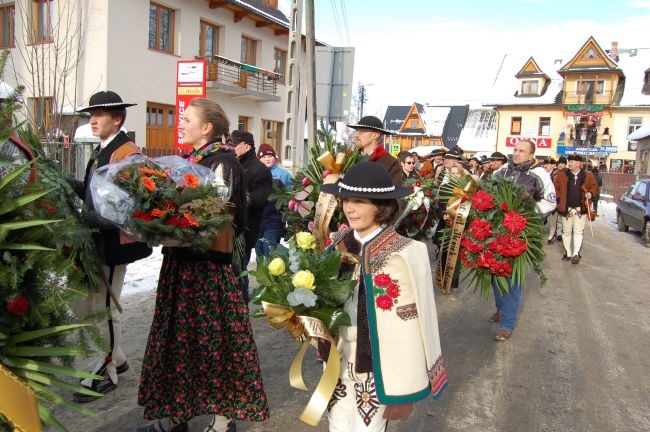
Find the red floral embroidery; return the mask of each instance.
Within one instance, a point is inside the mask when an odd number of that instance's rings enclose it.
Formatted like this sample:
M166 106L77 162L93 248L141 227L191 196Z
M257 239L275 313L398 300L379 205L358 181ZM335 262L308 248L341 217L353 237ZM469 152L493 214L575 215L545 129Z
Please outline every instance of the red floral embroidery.
M380 273L373 277L375 301L378 308L384 310L391 310L393 305L397 304L397 299L400 293L400 288L396 280L393 279L388 275L384 273Z

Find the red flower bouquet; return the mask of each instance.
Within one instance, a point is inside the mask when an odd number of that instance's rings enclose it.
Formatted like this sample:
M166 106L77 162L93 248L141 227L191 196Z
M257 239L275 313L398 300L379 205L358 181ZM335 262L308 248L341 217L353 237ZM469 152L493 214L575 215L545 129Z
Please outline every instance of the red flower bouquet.
M502 291L507 292L508 287L507 278L512 278L514 282L522 283L528 270L532 268L544 283L546 279L540 266L544 255L542 248L544 238L542 219L535 209L535 202L530 198L525 196L523 191L511 178L496 177L480 183L479 189L472 193L467 193L461 202L472 202L460 241L460 245L458 254L464 270L481 289L482 293L487 296L492 290L492 280L496 281ZM459 191L466 190L467 179L460 179L444 187L442 194L452 196ZM444 239L446 246L450 246L454 227L445 231Z
M153 245L184 246L205 250L209 247L223 224L231 220L233 216L227 211L229 191L219 174L199 165L194 165L177 156L153 159L139 156L98 169L91 186L95 208L103 217L111 221L129 234L134 234L141 240Z

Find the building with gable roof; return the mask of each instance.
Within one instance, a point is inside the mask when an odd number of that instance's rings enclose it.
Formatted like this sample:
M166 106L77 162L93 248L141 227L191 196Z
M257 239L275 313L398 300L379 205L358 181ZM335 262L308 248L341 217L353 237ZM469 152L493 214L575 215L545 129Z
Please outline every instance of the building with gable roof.
M579 153L612 171L632 171L636 162L636 143L628 139L628 135L641 126L650 122L650 91L645 91L650 73L650 49L619 49L617 43L612 43L611 51L604 51L594 38L590 37L577 52L525 58L514 56L507 56L494 86L492 99L485 105L494 107L497 113L497 135L495 149L503 153L511 153L516 142L523 138L528 138L536 142L538 149L536 155L540 157ZM510 75L508 71L517 70L516 74Z
M443 145L450 147L456 145L468 114L468 105L452 106L439 106L415 103L410 106L388 106L383 120L385 129L392 131L394 135L386 137L386 144L390 144L390 148L398 148L402 150L408 150L415 147L434 145Z

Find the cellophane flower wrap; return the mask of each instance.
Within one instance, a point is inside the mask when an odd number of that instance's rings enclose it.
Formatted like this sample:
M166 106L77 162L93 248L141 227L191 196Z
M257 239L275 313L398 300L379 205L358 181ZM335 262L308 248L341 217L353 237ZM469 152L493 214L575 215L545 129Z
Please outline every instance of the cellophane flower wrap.
M395 228L397 232L404 236L418 240L424 240L432 238L435 232L438 219L437 212L437 192L439 188L436 184L432 173L406 180L403 186L410 189L413 193L404 198L404 210L397 223Z
M478 190L471 195L463 197L463 201L470 200L472 204L461 240L459 258L462 265L461 269L471 278L470 286L475 284L487 298L492 291L493 279L501 291L507 293L509 285L507 279L511 278L514 283L523 284L527 273L532 269L544 284L546 279L542 269L542 262L544 258L543 245L545 239L543 221L536 209L535 201L524 193L523 189L515 183L513 179L501 176L496 176L491 179L480 182ZM441 196L453 197L454 191L463 190L470 177L463 177L443 186L441 190ZM449 247L453 227L445 229L442 242Z
M345 161L338 174L344 173L363 158L359 149L355 149L336 142L330 134L319 130L319 142L310 147L309 161L306 168L299 170L294 177L289 187L283 190L277 189L271 197L287 225L287 235L291 236L302 231L313 231L316 204L319 198L320 188L328 175L333 174L318 160L328 153L334 161L344 155ZM346 220L341 210L337 209L330 220L329 227L331 231L337 231Z
M207 250L223 225L232 220L232 214L228 211L230 191L218 169L214 172L208 168L201 165L193 164L177 155L151 159L140 154L119 162L102 167L96 171L91 183L91 188L95 210L102 216L127 233L134 235L140 240L154 245L182 246L195 248L199 250Z
M250 272L261 286L252 295L252 303L257 304L265 302L291 309L295 315L303 315L320 319L334 336L338 333L338 326L350 326L350 317L343 309L343 305L352 295L356 282L347 275L339 275L342 257L340 252L332 249L318 250L314 236L310 232L301 231L289 239L288 248L280 244L267 256L257 257L257 269Z

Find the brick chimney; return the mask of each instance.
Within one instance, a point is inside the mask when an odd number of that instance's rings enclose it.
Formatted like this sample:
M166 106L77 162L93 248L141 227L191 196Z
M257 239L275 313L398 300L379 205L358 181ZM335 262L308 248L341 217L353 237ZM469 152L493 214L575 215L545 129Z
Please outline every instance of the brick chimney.
M619 61L618 50L618 42L616 41L611 42L610 58L617 62Z
M266 6L273 9L277 10L278 8L278 1L276 0L263 0L262 3Z

